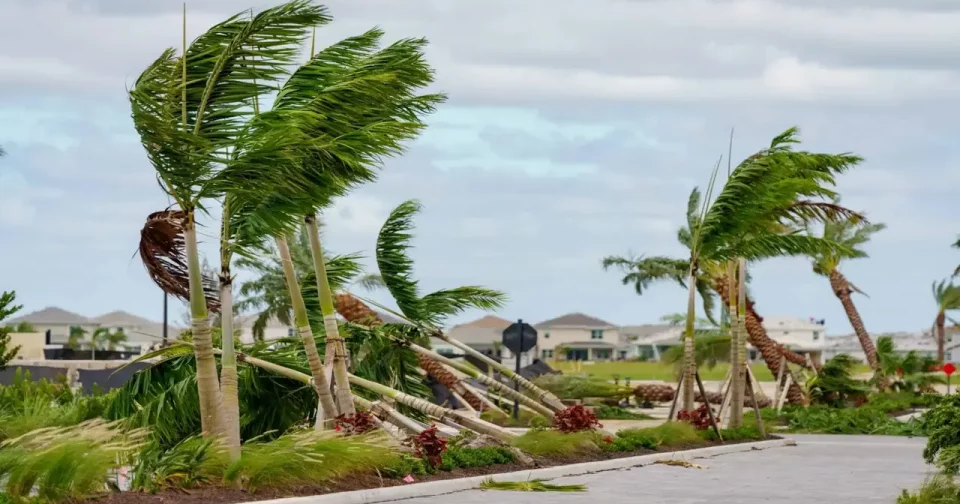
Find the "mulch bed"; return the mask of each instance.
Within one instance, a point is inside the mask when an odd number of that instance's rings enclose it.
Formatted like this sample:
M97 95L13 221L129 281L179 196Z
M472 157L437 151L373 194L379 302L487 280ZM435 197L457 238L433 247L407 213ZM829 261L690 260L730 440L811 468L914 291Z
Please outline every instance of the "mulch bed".
M252 493L240 489L210 486L186 490L167 490L154 494L139 492L114 493L85 501L91 504L157 504L161 503L204 504L227 504L292 497L318 495L367 489L398 486L408 484L397 478L384 478L376 474L362 474L352 474L349 478L322 485L314 485L259 489ZM416 478L416 483L505 473L563 465L623 458L662 452L677 452L720 445L713 440L700 443L660 450L637 450L629 452L586 452L564 457L536 458L533 466L515 463L473 468L457 469ZM737 444L752 441L729 441L725 444ZM767 439L780 439L776 435Z

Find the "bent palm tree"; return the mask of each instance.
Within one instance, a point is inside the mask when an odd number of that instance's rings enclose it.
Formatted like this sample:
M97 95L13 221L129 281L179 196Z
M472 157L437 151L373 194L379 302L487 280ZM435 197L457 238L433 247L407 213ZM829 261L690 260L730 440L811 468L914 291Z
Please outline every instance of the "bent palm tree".
M960 286L951 283L947 283L947 280L943 280L938 283L934 282L932 286L932 291L937 308L937 314L935 319L937 351L937 361L943 363L945 358L946 328L947 311L960 310Z
M879 364L876 347L867 330L854 304L851 295L854 291L863 293L840 272L839 265L843 257L835 252L825 251L813 256L813 271L817 274L827 277L834 293L840 301L864 351L868 363L875 371L879 371ZM886 228L884 223L867 223L854 219L824 223L821 234L823 238L842 244L852 252L851 258L865 258L868 254L860 248L872 235ZM808 234L813 232L808 228Z
M248 185L250 181L224 169L238 161L237 143L258 96L270 93L297 55L297 49L313 26L330 21L324 9L306 0L295 0L252 16L248 10L218 24L187 45L185 34L181 56L169 48L142 73L129 93L134 124L162 187L180 208L151 214L141 234L141 256L154 281L167 293L189 300L194 338L203 434L208 435L222 431L218 411L220 390L213 350L208 309L217 309L216 288L212 279L202 278L197 247L196 211L203 208L203 200L221 196L239 185ZM243 168L271 171L279 143L261 142L243 151Z
M693 383L696 370L694 336L695 297L699 290L706 306L712 304L712 294L707 293L711 285L729 305L736 304L731 298L735 295L726 276L725 262L739 258L754 262L773 257L814 254L823 251L849 252L841 245L828 240L785 231L788 226L810 221L831 221L856 215L839 205L811 200L807 198L833 198L836 194L827 187L833 184L835 176L861 161L859 157L848 154L833 155L794 151L796 129L792 128L772 139L771 146L747 158L734 169L714 202L709 202L716 173L716 167L704 202L698 189L693 190L688 200L687 223L678 233L678 240L691 251L687 260L659 257L635 259L613 256L603 259L603 268L618 267L625 271L623 284L634 284L638 293L655 281L669 279L676 281L689 290L687 317L684 340L685 360L683 407L688 410L693 408ZM759 323L751 302L746 301L745 325L752 343L758 348L771 369L777 368L784 349L768 338ZM802 400L799 387L792 387L792 401Z

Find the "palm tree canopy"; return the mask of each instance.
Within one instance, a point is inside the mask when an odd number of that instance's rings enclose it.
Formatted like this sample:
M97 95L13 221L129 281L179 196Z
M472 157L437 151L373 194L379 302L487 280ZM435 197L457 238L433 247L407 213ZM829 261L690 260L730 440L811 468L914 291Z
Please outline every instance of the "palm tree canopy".
M869 223L861 219L855 218L823 222L820 236L824 239L839 244L848 249L849 253L844 255L835 250L823 250L812 256L814 272L821 275L828 275L837 268L843 258L865 258L869 256L861 247L870 240L873 234L885 229L886 225L882 223ZM807 235L815 235L813 229L807 224L806 229Z
M413 278L413 262L408 253L412 236L413 218L422 208L417 200L409 200L402 203L391 212L379 233L376 248L376 258L382 280L405 318L413 322L432 327L439 327L443 320L471 308L486 310L499 309L506 301L506 295L501 292L478 286L466 286L448 289L443 289L421 296L419 290L418 282Z
M953 274L953 276L960 276L960 265L958 265ZM956 248L960 249L960 238L958 238L958 240L952 245L955 249Z
M948 311L956 310L960 310L960 285L956 285L952 283L948 283L946 279L939 282L933 282L932 289L933 296L938 308L938 314Z

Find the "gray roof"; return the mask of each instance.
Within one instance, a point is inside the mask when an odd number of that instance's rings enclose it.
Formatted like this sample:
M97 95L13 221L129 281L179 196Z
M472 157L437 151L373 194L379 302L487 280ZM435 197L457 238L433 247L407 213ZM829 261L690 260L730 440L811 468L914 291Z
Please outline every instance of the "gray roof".
M456 327L469 327L486 328L504 330L514 322L491 314L489 314L481 318L467 323L457 325Z
M643 338L671 330L675 327L668 324L643 324L645 325L622 326L619 330L620 334L623 335L634 336L638 338Z
M103 326L139 326L144 327L158 324L158 323L147 319L124 311L118 310L90 319L91 322L99 324Z
M606 328L615 327L615 325L609 322L581 313L570 313L536 324L538 328L542 327L544 328L564 326L600 328Z
M496 342L502 341L502 329L498 329L483 327L474 327L463 325L465 326L457 326L446 332L450 337L468 345L490 345Z
M90 324L95 323L84 316L55 307L46 307L46 308L9 320L8 323L14 323L27 322L32 324L45 325L53 325Z

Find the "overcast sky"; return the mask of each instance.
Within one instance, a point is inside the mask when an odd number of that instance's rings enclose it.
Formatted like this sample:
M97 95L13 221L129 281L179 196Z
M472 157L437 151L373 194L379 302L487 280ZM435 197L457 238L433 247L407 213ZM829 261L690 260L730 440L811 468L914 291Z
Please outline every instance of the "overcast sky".
M337 252L372 252L377 231L390 210L405 199L421 199L413 257L424 290L478 283L506 291L511 300L500 316L538 321L577 310L619 324L650 323L685 308L685 293L672 283L656 286L640 297L599 266L604 254L684 254L675 237L690 189L707 184L714 160L725 151L730 128L735 127L734 161L760 148L786 127L799 126L807 150L860 153L867 161L839 182L845 203L890 226L867 247L871 257L843 265L842 271L869 295L856 300L868 328L876 332L928 328L935 314L930 285L960 264L960 250L948 248L960 232L959 94L960 6L952 0L740 1L672 0L335 0L327 3L335 21L317 32L323 45L380 25L390 39L425 36L430 40L429 59L437 70L437 87L451 96L404 158L389 161L379 181L352 194L325 213L328 247ZM92 317L119 308L159 321L162 296L134 255L145 215L168 206L131 124L125 89L150 61L181 38L179 0L4 0L0 2L0 143L9 153L0 166L0 290L15 289L26 311L54 305ZM753 268L753 291L760 314L825 318L830 335L850 332L850 326L826 279L814 275L807 260L768 261ZM189 37L239 10L275 5L277 0L193 0L187 4ZM450 322L466 321L479 314L469 313Z

